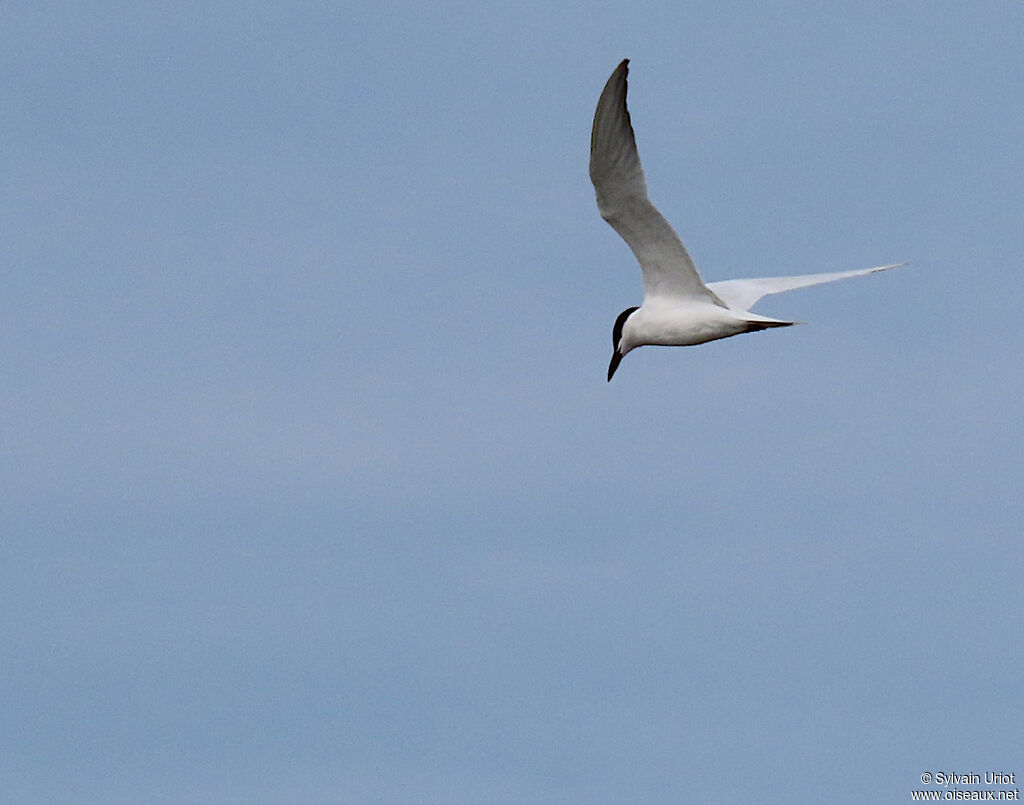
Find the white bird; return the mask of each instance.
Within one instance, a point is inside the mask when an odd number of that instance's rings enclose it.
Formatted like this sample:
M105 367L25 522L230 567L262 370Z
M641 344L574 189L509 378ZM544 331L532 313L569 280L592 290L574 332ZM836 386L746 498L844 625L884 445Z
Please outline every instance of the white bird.
M749 309L765 295L890 269L905 264L901 263L857 270L786 277L729 280L704 284L677 233L650 201L626 102L628 58L614 70L600 97L593 121L589 170L600 214L630 246L642 269L645 296L641 306L624 309L613 326L613 353L608 371L609 382L625 354L642 345L694 345L743 333L795 324L751 313Z

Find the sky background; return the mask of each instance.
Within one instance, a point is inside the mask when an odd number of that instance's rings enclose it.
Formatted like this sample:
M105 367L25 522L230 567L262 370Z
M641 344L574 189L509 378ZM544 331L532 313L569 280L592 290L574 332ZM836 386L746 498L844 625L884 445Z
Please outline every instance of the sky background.
M1024 3L1003 1L459 3L103 2L5 3L0 31L0 272L0 777L6 801L21 803L460 803L905 802L925 771L1024 773L1023 463ZM621 58L631 57L630 106L651 193L708 280L853 269L910 259L901 270L765 299L757 311L810 324L683 349L641 348L605 383L615 315L641 300L640 273L628 248L598 216L587 174L590 121L602 86Z

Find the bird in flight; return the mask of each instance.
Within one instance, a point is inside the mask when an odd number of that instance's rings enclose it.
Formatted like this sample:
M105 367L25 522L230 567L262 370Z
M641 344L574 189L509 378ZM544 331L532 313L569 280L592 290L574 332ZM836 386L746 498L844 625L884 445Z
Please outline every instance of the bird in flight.
M763 296L826 282L873 273L897 267L904 263L847 271L796 276L703 282L677 233L650 201L626 102L628 59L622 61L608 80L598 102L592 128L589 171L600 214L628 244L642 267L644 294L642 306L626 308L616 319L613 329L613 353L608 370L609 382L626 353L642 345L689 346L745 333L795 324L749 312L751 307Z

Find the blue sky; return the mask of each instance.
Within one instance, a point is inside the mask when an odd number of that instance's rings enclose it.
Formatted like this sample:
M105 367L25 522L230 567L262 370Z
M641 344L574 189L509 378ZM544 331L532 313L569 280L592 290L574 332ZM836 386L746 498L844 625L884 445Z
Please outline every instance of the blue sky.
M1022 772L1022 438L1021 259L1024 254L1024 4L982 0L970 3L515 3L15 3L4 10L0 338L0 529L0 778L12 802L604 803L906 801L924 771ZM641 348L605 383L614 316L641 299L640 274L627 247L598 216L587 174L590 120L603 83L621 58L631 57L630 105L652 197L680 233L706 279L834 271L910 259L902 270L765 299L758 312L810 323L688 349Z

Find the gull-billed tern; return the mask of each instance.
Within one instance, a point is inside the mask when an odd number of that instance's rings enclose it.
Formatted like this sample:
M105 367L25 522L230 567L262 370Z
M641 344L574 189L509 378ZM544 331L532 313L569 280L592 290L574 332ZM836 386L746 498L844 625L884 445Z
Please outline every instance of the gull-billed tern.
M797 276L730 280L704 284L678 235L650 201L626 102L628 59L622 61L607 81L596 108L592 130L589 170L600 214L630 246L642 269L645 296L641 306L627 308L617 317L613 329L613 353L608 370L609 382L625 354L641 345L694 345L743 333L795 324L751 313L749 309L765 295L890 269L905 264L901 263L857 270Z

